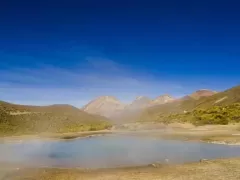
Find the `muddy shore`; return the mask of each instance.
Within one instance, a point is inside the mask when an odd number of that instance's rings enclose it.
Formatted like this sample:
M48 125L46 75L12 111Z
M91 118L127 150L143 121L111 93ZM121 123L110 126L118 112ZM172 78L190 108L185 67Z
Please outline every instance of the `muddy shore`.
M62 169L48 168L34 169L25 168L16 169L18 168L6 169L4 174L2 170L2 174L0 180L111 180L115 179L122 180L204 180L240 180L240 158L235 158L233 159L223 159L207 161L200 162L194 163L190 163L182 165L160 166L156 167L152 166L136 167L126 168L104 169L92 170L70 169Z
M101 131L88 131L84 132L68 133L50 133L34 135L30 135L12 136L8 136L0 137L0 143L9 142L15 142L33 140L37 139L46 140L67 140L79 138L84 138L96 136L100 136L108 134L114 133L113 131L109 130L103 130Z

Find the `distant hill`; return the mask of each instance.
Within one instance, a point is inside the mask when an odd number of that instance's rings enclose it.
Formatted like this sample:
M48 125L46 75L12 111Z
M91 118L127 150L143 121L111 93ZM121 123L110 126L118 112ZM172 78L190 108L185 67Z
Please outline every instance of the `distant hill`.
M1 101L0 104L0 135L15 134L29 134L45 132L74 132L92 130L98 130L108 128L110 124L107 118L101 116L89 114L75 107L68 105L62 105L40 106L30 106L13 104Z
M202 97L208 97L213 95L217 93L216 91L213 91L205 89L200 89L202 90L199 90L189 95L191 98L196 99L200 99Z
M98 114L109 117L113 120L118 123L140 121L154 121L160 117L167 116L174 114L182 114L193 111L197 109L204 109L211 108L217 106L229 105L240 102L240 86L236 86L223 92L218 92L205 89L201 89L181 98L176 99L166 94L158 97L152 100L144 96L137 97L131 104L125 105L121 103L116 98L107 96L99 98L91 102L83 108L86 112ZM239 106L235 105L234 108Z
M169 95L162 95L153 100L145 96L138 96L134 101L129 104L125 104L121 103L118 99L112 96L102 96L95 99L91 101L81 109L84 111L92 114L96 114L104 116L112 119L119 118L122 116L130 115L130 113L132 117L132 113L136 114L136 112L138 112L145 108L161 104L165 104L166 103L171 102L175 99Z
M154 112L157 111L165 113L172 113L176 112L177 113L182 112L185 110L190 110L198 106L198 105L202 100L210 98L215 95L216 95L216 93L215 91L205 90L199 90L195 92L194 92L191 94L178 99L169 99L171 100L167 103L166 103L151 107L149 109L150 112Z
M138 96L134 101L125 107L126 110L131 109L139 109L148 107L152 101L150 98L143 96Z
M191 123L196 125L213 124L220 124L224 125L230 123L239 123L240 121L240 103L233 103L233 104L217 106L213 106L205 109L197 108L192 111L187 112L178 114L162 115L161 115L155 120L158 121L162 121L167 123L174 122L186 122Z
M112 116L112 115L118 111L122 111L120 110L124 109L125 105L122 103L116 98L112 96L102 96L93 100L83 107L82 110L88 113L100 115L108 117Z
M125 110L136 109L141 110L141 109L149 107L163 104L171 102L175 100L174 98L169 95L165 94L165 95L158 96L157 98L153 99L153 100L145 96L141 96L137 97L134 101L125 107Z
M5 111L12 112L46 112L59 113L57 112L66 113L77 113L81 112L81 110L73 106L65 104L57 104L46 106L38 106L24 105L14 104L2 101L0 101L0 108L4 109Z
M224 91L222 92L217 93L209 97L205 97L200 99L197 101L197 106L195 107L206 108L216 105L229 105L231 104L240 102L240 86L236 86L232 88Z
M209 96L208 92L206 96L200 95L203 97L196 98L196 96L193 97L190 95L169 103L151 107L146 109L140 113L142 114L135 119L146 121L152 121L162 116L166 116L172 114L180 114L193 111L193 110L200 109L204 109L211 108L215 106L220 106L229 105L240 102L240 86L237 86L222 92L217 93L213 93L215 94ZM239 106L235 106L233 107L237 107ZM192 93L195 94L197 93Z
M151 106L163 104L171 102L175 100L176 99L167 94L159 96L158 97L154 99L151 103Z

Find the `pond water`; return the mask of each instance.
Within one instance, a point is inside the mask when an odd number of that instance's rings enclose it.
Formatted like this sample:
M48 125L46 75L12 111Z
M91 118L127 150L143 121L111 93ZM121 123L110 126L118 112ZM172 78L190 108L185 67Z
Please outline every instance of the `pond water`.
M96 168L104 168L126 166L134 166L150 164L154 162L165 163L180 163L198 161L201 159L210 159L232 157L240 156L240 146L232 146L183 141L167 140L148 138L144 138L136 136L124 135L107 135L103 136L63 141L44 141L42 140L28 141L20 143L12 143L0 144L0 162L19 163L33 166L64 167Z

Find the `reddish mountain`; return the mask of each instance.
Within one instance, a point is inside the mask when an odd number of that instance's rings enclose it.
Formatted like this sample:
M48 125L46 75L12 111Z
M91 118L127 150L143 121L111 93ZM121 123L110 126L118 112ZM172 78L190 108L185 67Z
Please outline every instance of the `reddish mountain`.
M159 96L151 102L151 106L156 105L164 104L170 102L174 101L176 99L167 94L164 95Z
M89 113L94 114L102 115L108 117L120 110L121 110L126 106L119 101L119 100L112 96L101 96L90 102L82 108L84 111Z
M143 96L138 96L133 102L125 107L125 109L139 109L144 108L149 106L152 100L150 98Z
M206 97L211 96L217 93L216 91L213 91L205 89L200 89L202 90L199 90L189 95L190 97L194 99L198 99L202 97Z

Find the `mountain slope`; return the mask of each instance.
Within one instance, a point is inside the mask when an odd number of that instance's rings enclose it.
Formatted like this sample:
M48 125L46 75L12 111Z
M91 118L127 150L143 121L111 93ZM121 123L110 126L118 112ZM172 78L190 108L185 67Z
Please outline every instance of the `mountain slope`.
M115 113L116 111L120 111L120 110L124 109L125 105L120 102L119 100L112 96L101 96L94 100L93 100L83 107L82 110L88 113L101 115L104 116L108 117Z
M205 89L200 89L202 90L199 90L189 95L191 98L196 99L200 99L202 97L208 97L213 95L217 93L216 91L213 91Z
M172 114L183 114L183 113L192 111L195 109L205 109L210 108L214 106L218 106L229 105L240 102L240 86L237 86L222 92L220 92L210 96L201 97L198 99L193 98L190 96L185 96L185 97L175 101L168 103L151 107L148 108L141 112L136 118L137 120L146 121L153 121L158 118L162 116L166 116Z
M135 109L139 109L144 108L149 106L152 101L150 98L144 96L140 96L138 97L130 104L125 107L126 110Z
M151 106L163 104L174 101L175 99L174 98L167 94L159 96L151 102Z
M52 112L59 113L57 112L66 113L77 113L81 112L81 110L73 106L65 104L57 104L46 106L38 106L24 105L14 104L2 101L0 101L0 108L4 109L5 111L14 112L24 113L25 112Z
M29 134L45 132L74 132L92 130L98 130L108 128L110 124L107 118L95 115L89 114L75 107L68 105L62 105L40 106L32 106L18 105L5 102L1 101L0 104L0 135L25 134Z
M205 108L212 107L210 106L217 105L229 105L231 104L240 102L240 86L236 86L232 88L224 91L222 92L220 92L209 97L205 97L200 99L197 101L197 106L195 107Z
M214 99L222 96L222 93L218 93L218 95L216 92L208 90L198 90L198 91L179 99L170 101L169 103L156 106L149 108L151 112L152 111L158 111L164 113L173 113L175 112L180 113L186 110L191 110L197 107L201 104L204 105L204 102L209 100L207 99Z

